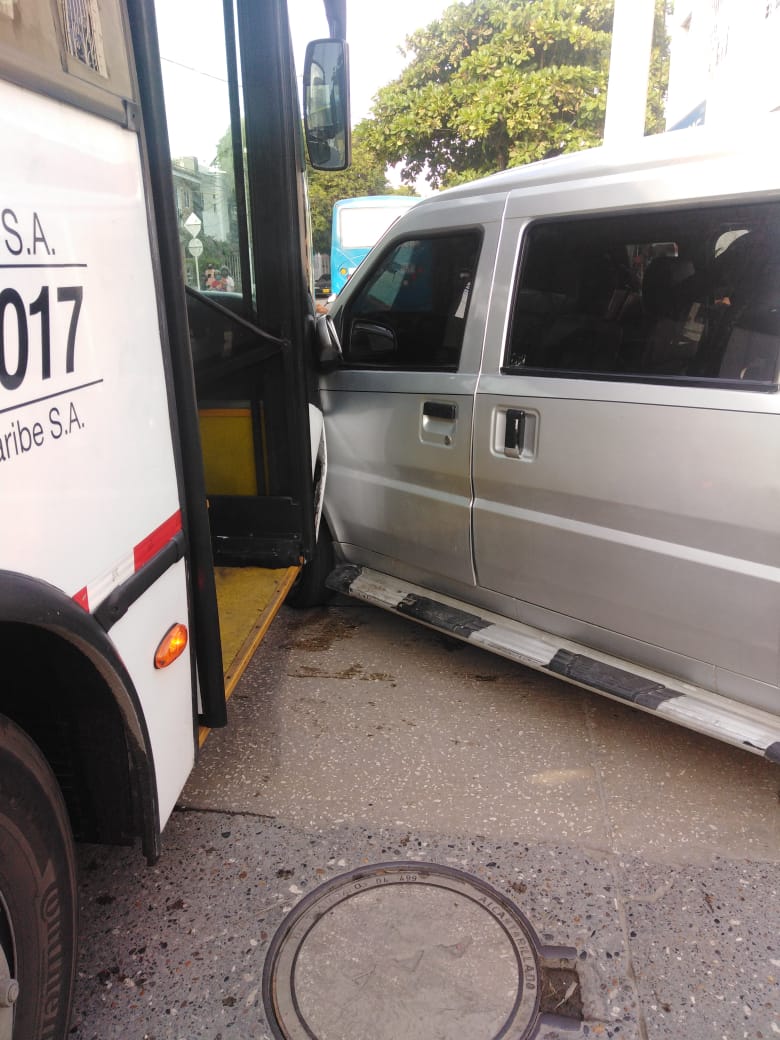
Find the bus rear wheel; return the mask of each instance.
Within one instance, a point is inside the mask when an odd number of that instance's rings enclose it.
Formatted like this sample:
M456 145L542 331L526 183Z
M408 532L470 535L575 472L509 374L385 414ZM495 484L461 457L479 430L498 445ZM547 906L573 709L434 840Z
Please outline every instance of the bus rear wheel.
M12 1022L10 1036L15 1040L64 1039L68 1032L76 964L77 930L77 890L74 846L66 809L57 781L41 752L20 728L0 714L0 1035L9 1035L7 1025Z

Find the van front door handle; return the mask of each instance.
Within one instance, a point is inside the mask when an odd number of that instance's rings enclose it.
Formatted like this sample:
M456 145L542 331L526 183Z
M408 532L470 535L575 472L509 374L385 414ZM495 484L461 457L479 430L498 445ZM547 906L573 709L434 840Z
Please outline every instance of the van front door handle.
M419 435L423 443L449 448L453 446L457 423L457 403L453 402L431 400L433 401L423 401Z
M506 419L504 443L504 452L506 456L513 458L519 458L523 450L525 434L526 414L523 410L508 409L506 413Z
M457 416L457 408L456 404L436 401L426 401L423 405L423 415L433 418L454 421Z

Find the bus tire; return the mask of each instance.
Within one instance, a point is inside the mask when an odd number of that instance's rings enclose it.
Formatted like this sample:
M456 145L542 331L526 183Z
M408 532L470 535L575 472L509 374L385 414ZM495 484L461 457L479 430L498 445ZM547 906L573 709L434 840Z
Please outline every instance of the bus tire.
M314 557L304 565L286 597L286 604L296 609L304 609L324 605L333 597L334 593L326 586L325 582L334 565L332 538L323 516L320 523L319 532Z
M13 1040L64 1040L69 1030L76 965L78 926L78 899L74 844L65 804L57 781L39 749L20 728L0 714L0 943L12 978L18 982L18 998L13 1005Z

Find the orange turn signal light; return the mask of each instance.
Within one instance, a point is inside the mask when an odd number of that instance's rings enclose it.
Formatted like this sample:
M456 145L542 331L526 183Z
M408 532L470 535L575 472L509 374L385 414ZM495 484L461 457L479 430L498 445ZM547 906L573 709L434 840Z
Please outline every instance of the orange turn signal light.
M165 668L175 661L185 650L188 640L188 633L185 625L177 623L168 630L158 646L154 656L154 665L155 669Z

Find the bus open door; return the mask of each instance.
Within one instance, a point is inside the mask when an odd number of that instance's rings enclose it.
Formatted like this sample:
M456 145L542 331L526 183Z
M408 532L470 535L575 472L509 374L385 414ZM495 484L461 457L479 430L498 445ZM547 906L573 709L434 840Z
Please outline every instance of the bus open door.
M0 1036L5 1040L62 1040L67 1035L77 947L76 879L73 838L110 843L139 842L150 862L160 853L160 834L197 756L201 728L225 723L225 691L301 563L313 555L317 518L309 416L316 415L316 381L310 377L314 323L309 281L300 119L285 0L225 0L223 30L211 4L207 26L175 3L178 32L192 31L220 49L227 97L224 119L203 167L170 150L157 23L169 5L149 0L0 3L0 123L4 145L4 192L0 215L0 478L4 507L0 521L0 652L5 670L0 690ZM335 38L314 51L330 99L329 120L308 119L307 136L331 162L346 160L346 51ZM227 266L237 292L213 300L192 275L194 213L204 257ZM222 587L236 584L253 611L250 637L230 635ZM344 36L344 3L327 0L331 31Z

